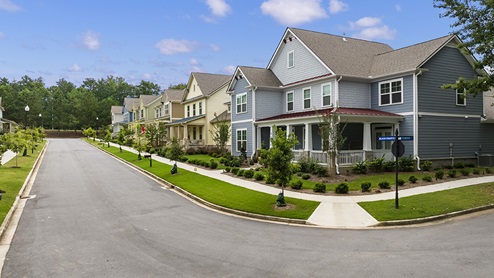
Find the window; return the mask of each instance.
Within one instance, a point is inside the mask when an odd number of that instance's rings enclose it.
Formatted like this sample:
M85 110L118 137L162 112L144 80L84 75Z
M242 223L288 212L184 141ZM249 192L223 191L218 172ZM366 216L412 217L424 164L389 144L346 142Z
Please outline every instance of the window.
M159 109L155 109L155 118L158 118L159 116Z
M322 106L330 106L331 104L331 85L330 83L328 84L324 84L321 86L322 96Z
M311 107L311 89L309 88L305 88L304 90L303 88L303 93L304 101L303 105L304 109L310 109Z
M402 79L397 79L399 80L393 80L379 83L379 97L380 95L379 104L380 106L384 105L388 105L397 104L403 103L402 92Z
M165 115L169 115L169 104L165 104Z
M246 129L242 129L240 130L236 130L236 150L237 152L241 152L242 148L245 148L246 150L247 139L246 141L247 136L247 132Z
M144 111L142 108L140 111L140 118L143 118L144 116Z
M193 140L196 140L196 128L194 125L193 130Z
M196 116L196 104L193 104L193 116Z
M237 114L242 113L246 113L247 111L247 94L245 93L236 96L236 108L237 106L236 112Z
M294 51L291 51L287 53L287 67L290 68L294 67Z
M227 107L227 112L230 113L231 111L231 104L228 104Z
M461 93L456 90L456 105L459 106L466 106L466 95L465 93Z
M287 92L286 96L287 104L287 111L293 111L294 109L294 103L293 96L294 92L292 90L291 92Z
M202 109L202 102L199 102L199 115L202 115L203 114Z
M190 117L190 105L188 105L187 108L187 117Z
M202 140L203 139L202 135L203 131L203 127L201 125L199 128L199 139Z

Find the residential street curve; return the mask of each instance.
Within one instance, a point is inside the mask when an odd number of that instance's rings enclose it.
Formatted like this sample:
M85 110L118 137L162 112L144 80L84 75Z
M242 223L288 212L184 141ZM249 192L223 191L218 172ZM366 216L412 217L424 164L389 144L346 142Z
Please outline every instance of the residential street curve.
M363 277L410 277L490 277L494 271L492 260L494 254L494 213L488 212L429 226L392 229L342 230L294 226L261 222L225 215L199 206L170 190L162 188L158 183L78 139L57 139L50 142L31 192L36 198L27 201L3 268L2 277Z

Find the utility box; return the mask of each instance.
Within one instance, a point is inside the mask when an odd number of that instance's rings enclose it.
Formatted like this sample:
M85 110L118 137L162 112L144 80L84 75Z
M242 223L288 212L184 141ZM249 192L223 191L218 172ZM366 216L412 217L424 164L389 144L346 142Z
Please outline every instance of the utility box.
M494 165L494 155L492 154L481 154L483 155L479 155L479 166L484 167L493 167Z

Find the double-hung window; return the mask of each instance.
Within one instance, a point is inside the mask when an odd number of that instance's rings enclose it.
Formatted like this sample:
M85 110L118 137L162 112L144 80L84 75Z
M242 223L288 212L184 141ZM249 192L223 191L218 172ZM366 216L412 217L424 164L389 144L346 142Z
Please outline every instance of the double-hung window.
M169 103L165 104L165 115L169 115L169 104L167 104Z
M322 96L322 106L331 106L331 83L327 83L329 84L324 84L321 86Z
M196 104L193 104L193 116L196 116Z
M379 106L397 104L403 103L403 80L401 79L395 79L397 80L393 80L379 83Z
M199 115L202 115L203 114L202 109L202 102L199 102Z
M292 90L291 92L287 92L286 97L287 102L287 106L286 106L287 111L293 111L294 109L294 93Z
M287 53L287 67L289 68L293 68L294 66L294 52L293 50Z
M466 95L463 91L463 93L458 91L457 89L456 92L456 105L459 106L466 106Z
M248 94L244 93L236 96L236 113L238 114L247 112L247 95Z
M188 105L187 108L187 117L190 117L190 105Z
M311 89L309 88L304 88L303 91L303 108L306 109L310 109L311 107Z
M247 130L245 129L240 129L236 130L236 150L237 152L241 152L242 148L246 149L247 139Z

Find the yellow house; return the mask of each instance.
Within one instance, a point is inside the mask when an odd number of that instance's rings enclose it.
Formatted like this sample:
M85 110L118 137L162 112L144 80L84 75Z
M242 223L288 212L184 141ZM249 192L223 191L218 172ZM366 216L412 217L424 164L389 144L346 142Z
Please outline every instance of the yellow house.
M170 128L169 136L177 138L185 147L215 145L211 135L212 125L211 121L215 120L215 115L223 114L227 109L226 103L230 101L229 96L226 92L231 76L219 74L201 73L193 72L190 76L181 103L185 117L179 120L174 120L167 124Z

